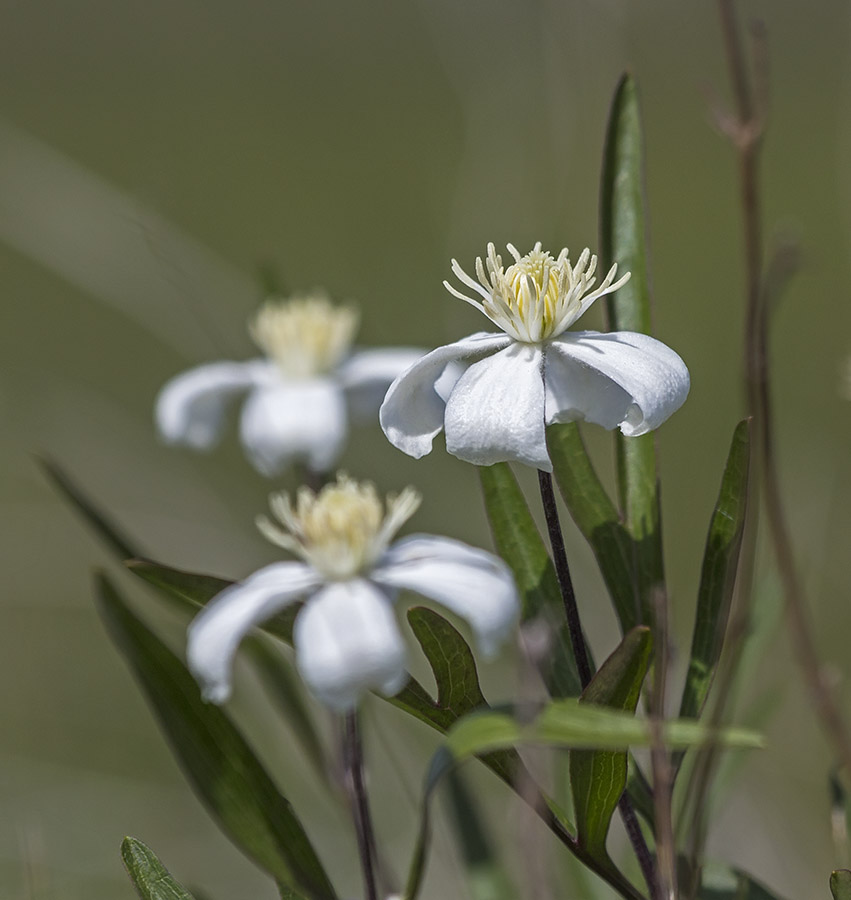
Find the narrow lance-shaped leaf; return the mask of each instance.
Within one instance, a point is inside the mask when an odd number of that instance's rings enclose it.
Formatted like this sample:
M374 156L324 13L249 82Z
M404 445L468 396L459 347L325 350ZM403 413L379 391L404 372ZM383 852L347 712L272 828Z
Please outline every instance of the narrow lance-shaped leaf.
M541 665L541 674L551 696L558 697L579 696L581 686L564 617L561 594L554 567L515 476L507 462L478 468L488 517L497 551L512 570L522 601L522 620L525 624L539 617L559 623L551 628L553 645Z
M306 756L324 780L327 772L324 762L324 751L314 722L290 663L276 654L263 634L251 634L243 642L244 651L282 712L293 733L302 746ZM201 607L232 583L212 576L200 575L164 567L150 561L133 559L126 562L128 569L151 585L158 588L163 596L187 614L194 616ZM262 629L291 644L293 621L302 604L295 604L264 625Z
M288 801L281 794L240 733L221 709L202 701L198 687L184 665L131 610L103 574L96 581L101 613L109 632L131 668L190 783L226 833L242 850L283 884L294 888L313 900L335 900L337 896L307 836Z
M739 423L734 432L717 500L711 520L704 553L689 663L680 709L681 717L698 717L705 704L723 647L744 530L748 490L750 447L750 423L746 420Z
M599 478L588 455L576 423L548 427L547 432L548 447L554 468L554 473L561 495L575 523L593 550L601 573L610 595L624 634L641 622L642 616L640 592L634 569L635 556L632 539L623 524L619 514Z
M834 900L851 900L851 871L844 869L834 870L830 877L830 889Z
M626 751L589 750L573 750L570 754L570 776L578 839L588 852L601 860L608 860L606 842L611 821L627 783L628 759ZM635 711L650 660L652 640L649 630L644 627L637 627L626 635L622 642L603 664L580 698L580 703L605 706L629 712Z
M38 457L37 461L54 486L87 523L113 554L123 561L143 554L133 540L125 535L122 529L107 516L92 499L88 497L63 468L51 459Z
M644 187L643 134L636 86L630 75L624 75L617 88L610 112L601 184L601 258L603 272L616 262L620 271L631 271L630 281L605 299L610 329L632 331L650 334L652 329ZM643 611L642 623L652 623L653 593L664 590L664 574L660 512L654 438L652 434L627 438L619 433L615 435L620 504L627 530L634 542L634 570L637 576Z
M126 869L141 900L193 900L193 896L175 880L152 851L143 843L131 837L126 837L121 844L121 854Z

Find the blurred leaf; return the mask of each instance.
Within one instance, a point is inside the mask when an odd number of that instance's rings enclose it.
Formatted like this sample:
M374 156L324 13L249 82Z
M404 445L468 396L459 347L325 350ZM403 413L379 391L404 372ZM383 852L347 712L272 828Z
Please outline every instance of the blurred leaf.
M702 883L697 895L698 900L781 900L780 896L771 892L760 883L741 870L720 863L709 863L704 866L702 874Z
M627 792L636 812L640 814L655 831L655 807L652 789L643 773L634 758L630 755L630 763L628 767Z
M194 616L201 607L226 588L230 586L233 582L211 576L187 572L144 559L131 559L126 562L128 570L159 590L162 595L173 602L177 601L178 607ZM258 626L263 630L291 644L293 622L302 604L296 603L291 605L280 614Z
M95 533L106 545L109 550L121 560L125 560L141 555L140 551L118 526L113 523L85 493L59 464L47 457L36 457L37 461L53 485L59 492L90 526Z
M444 745L457 761L486 751L526 744L538 744L571 748L623 750L630 746L651 746L653 739L649 722L622 711L584 703L572 698L547 703L530 723L521 723L509 713L498 711L477 713L464 717L448 733ZM687 747L710 743L732 748L759 748L764 745L761 736L751 730L739 728L714 728L692 720L668 720L661 725L662 740L668 747Z
M109 633L132 670L190 783L224 831L245 853L284 885L293 885L314 900L336 900L336 894L308 838L288 801L282 796L246 742L222 710L201 700L199 688L181 661L131 611L105 576L99 575L96 584L100 610Z
M851 900L851 871L844 869L840 869L833 872L830 877L830 889L834 900Z
M593 855L601 859L608 859L606 841L612 817L627 784L628 759L625 751L599 751L573 750L570 754L570 774L578 841ZM580 704L595 704L634 713L650 660L653 639L647 627L637 627L629 632L609 658L605 661L580 698Z
M636 85L630 75L624 75L617 88L610 112L601 183L601 255L603 272L617 262L620 274L628 270L632 277L622 288L605 298L611 331L630 331L652 334L648 251L646 243L644 188L643 135ZM626 528L634 542L634 567L643 611L642 623L652 622L653 592L664 589L664 570L654 435L650 433L637 437L625 437L618 432L615 437L620 505Z
M515 900L517 892L499 861L479 811L476 800L457 771L451 770L448 775L448 794L451 810L451 820L464 863L465 872L472 900Z
M577 526L592 548L601 573L610 595L624 634L641 622L641 601L634 569L634 556L633 541L621 521L620 516L599 478L588 455L576 423L548 427L547 432L548 447L554 468L554 473L561 495Z
M192 895L176 882L152 851L143 843L131 837L125 837L121 845L121 853L124 864L141 900L193 900Z
M243 649L280 708L293 732L302 745L307 759L316 767L324 782L327 773L324 763L324 751L302 691L300 681L296 676L290 663L274 651L261 633L248 635L243 642ZM159 590L161 594L194 617L200 608L232 583L215 577L185 572L145 560L132 559L126 562L128 570ZM295 604L280 615L263 624L260 628L291 644L293 621L302 604Z
M477 467L482 485L486 509L497 552L511 568L522 600L522 621L526 623L540 617L546 622L550 617L559 622L552 635L554 645L541 663L541 675L552 697L578 696L582 690L564 617L561 593L553 563L539 533L519 485L507 462L485 467Z
M744 528L747 500L750 445L750 423L746 420L739 423L735 429L721 484L720 492L711 520L704 554L689 664L680 710L681 717L698 717L703 710L723 647Z

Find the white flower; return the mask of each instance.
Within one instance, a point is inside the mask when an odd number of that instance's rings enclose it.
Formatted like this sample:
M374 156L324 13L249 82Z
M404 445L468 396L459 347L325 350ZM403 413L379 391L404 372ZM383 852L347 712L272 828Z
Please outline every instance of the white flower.
M401 690L407 678L405 646L395 619L393 602L400 589L410 589L433 599L469 620L483 654L492 653L515 624L520 607L510 569L494 555L451 539L426 535L412 535L390 546L391 539L419 506L420 497L411 487L387 499L385 509L372 484L356 482L343 475L316 494L304 487L299 492L294 506L286 493L271 495L270 506L278 523L261 516L257 524L269 540L303 558L303 562L281 562L269 565L223 591L204 608L190 625L187 654L189 665L208 700L221 704L230 696L232 659L242 638L252 628L304 597L307 601L296 616L293 633L297 668L316 697L337 710L350 710L365 691L376 688L389 696Z
M434 436L445 427L447 451L478 466L513 460L551 472L545 430L548 424L584 420L611 429L618 426L626 436L641 435L659 426L685 401L689 388L689 373L680 357L664 344L644 334L627 332L566 331L596 299L619 288L630 275L615 282L616 265L610 270L599 287L592 291L597 260L586 248L573 266L565 248L555 259L538 244L524 257L511 245L507 245L515 261L506 269L490 243L486 260L476 259L478 282L465 273L454 259L451 266L455 276L482 299L473 299L444 282L449 292L476 307L502 329L502 333L479 332L428 353L393 381L379 412L382 429L395 446L417 459L430 452Z
M422 354L411 348L390 348L350 352L359 314L350 306L335 306L321 293L286 300L271 300L263 305L250 324L250 333L266 357L245 362L216 362L188 370L169 381L157 397L155 417L160 433L167 442L186 445L198 450L211 448L220 438L229 400L239 393L249 392L241 413L240 434L247 456L258 471L271 478L295 460L303 460L313 471L326 472L333 467L345 444L349 418L372 422L387 385Z

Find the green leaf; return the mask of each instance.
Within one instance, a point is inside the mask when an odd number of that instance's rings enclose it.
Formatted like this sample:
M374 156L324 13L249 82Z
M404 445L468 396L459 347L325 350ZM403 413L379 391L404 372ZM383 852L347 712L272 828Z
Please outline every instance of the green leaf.
M178 608L192 615L219 593L234 582L211 576L187 572L144 559L132 559L125 562L128 570L159 590L162 596L176 604ZM296 603L291 605L280 614L260 625L260 629L269 633L291 644L293 623L302 604Z
M193 900L192 895L187 891L174 879L152 851L143 843L131 837L125 837L121 845L121 853L124 864L140 898L144 900Z
M488 707L481 690L475 660L470 647L458 631L445 618L425 607L413 607L406 613L410 626L428 661L435 679L437 690L437 705L446 711L453 721L469 712L482 707Z
M201 700L199 689L182 662L137 618L104 575L98 576L96 583L100 612L110 634L132 670L188 780L224 831L246 854L284 885L292 886L313 900L336 900L336 894L308 838L288 801L283 797L246 742L222 710Z
M722 864L710 862L704 865L702 876L702 883L697 894L698 900L781 900L780 896L770 891L763 885L741 870Z
M561 610L562 598L555 570L549 554L536 526L521 489L508 463L498 463L493 465L477 467L482 486L486 510L497 552L511 568L522 600L522 621L529 621L549 609Z
M139 548L123 532L119 527L108 518L59 464L49 458L37 457L37 461L51 482L58 491L89 525L110 551L120 559L124 560L141 555Z
M511 568L521 597L523 623L529 622L539 617L559 623L553 629L553 646L540 663L541 675L552 697L578 696L582 689L564 617L561 593L553 564L513 472L506 462L486 467L477 467L481 481L487 514L497 552Z
M578 840L592 856L608 860L606 842L611 820L627 784L628 760L626 751L604 751L572 750L570 756L570 779L573 796ZM650 660L652 645L652 638L648 628L638 627L629 632L609 658L605 661L580 698L580 704L593 704L634 713Z
M643 135L636 85L630 75L624 75L617 88L610 112L606 141L601 187L601 255L603 272L616 262L620 273L629 271L632 277L622 288L606 297L610 331L624 330L651 334L652 328L644 189ZM620 505L626 528L634 542L634 568L642 604L643 623L652 622L654 592L664 588L662 541L654 436L625 437L619 433L615 437Z
M588 455L576 423L548 427L547 432L548 447L554 468L554 474L562 497L575 523L593 550L601 573L610 595L624 634L642 621L641 597L634 569L636 555L632 538L622 523L618 512L601 482Z
M653 742L652 730L648 721L618 710L582 703L576 697L547 703L530 723L522 723L508 713L499 711L477 713L464 717L447 734L445 746L457 761L475 754L526 744L536 744L579 749L623 750L630 746L650 746ZM711 743L730 748L759 748L763 746L762 737L750 730L738 728L714 728L692 720L668 720L661 725L661 739L667 747L690 747Z
M284 715L294 734L301 744L306 756L324 781L327 774L324 751L302 691L301 684L288 661L281 657L262 634L251 634L242 642L243 650ZM182 610L194 616L201 607L232 583L215 577L185 572L145 560L134 559L126 562L128 570L156 588ZM302 604L296 604L259 628L291 644L293 621Z
M844 869L834 870L830 877L830 889L834 900L851 900L851 871Z
M426 717L430 724L440 723L440 730L445 733L460 717L476 710L489 708L480 686L475 659L469 646L460 633L442 616L425 607L413 607L408 612L407 617L412 630L431 668L437 688L437 700L426 695L426 703L411 683L398 695L388 698L390 703L406 710L422 719ZM501 751L487 756L483 761L508 784L512 784L522 766L519 757L512 751ZM423 690L420 685L412 680L419 690Z
M710 523L703 560L689 664L680 709L680 716L690 718L699 716L705 704L722 650L729 614L745 523L749 478L750 432L749 420L739 422L735 429L714 511Z
M644 187L644 164L643 131L636 85L630 74L624 74L618 83L610 110L605 144L600 199L602 272L617 262L619 276L629 270L631 279L616 292L605 297L611 330L650 333L652 328Z

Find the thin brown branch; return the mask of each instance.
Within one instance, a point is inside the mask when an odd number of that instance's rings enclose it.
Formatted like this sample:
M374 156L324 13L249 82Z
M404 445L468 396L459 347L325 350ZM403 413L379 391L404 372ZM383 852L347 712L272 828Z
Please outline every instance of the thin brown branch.
M734 143L739 159L740 200L743 218L747 292L745 335L745 376L749 411L754 418L757 437L757 462L771 541L782 586L792 646L819 720L847 774L851 775L851 736L821 666L810 625L807 601L795 563L791 537L784 510L776 459L768 348L769 319L772 305L770 293L776 289L770 272L763 273L760 200L758 172L759 152L765 124L768 75L765 30L761 25L751 30L753 65L750 76L736 20L733 0L718 0L721 23L738 115L738 127ZM751 517L758 511L755 503L751 508Z

